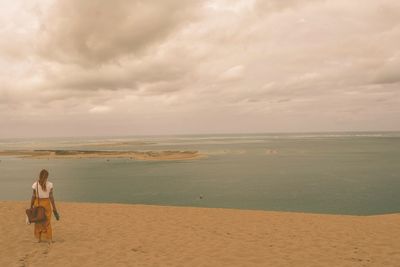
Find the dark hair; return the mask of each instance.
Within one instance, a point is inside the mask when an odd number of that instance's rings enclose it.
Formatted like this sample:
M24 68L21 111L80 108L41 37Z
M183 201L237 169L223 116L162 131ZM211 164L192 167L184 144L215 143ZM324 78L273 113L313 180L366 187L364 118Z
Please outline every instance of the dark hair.
M43 169L42 169L39 175L39 183L41 186L44 192L45 190L46 192L46 182L49 174L47 170Z

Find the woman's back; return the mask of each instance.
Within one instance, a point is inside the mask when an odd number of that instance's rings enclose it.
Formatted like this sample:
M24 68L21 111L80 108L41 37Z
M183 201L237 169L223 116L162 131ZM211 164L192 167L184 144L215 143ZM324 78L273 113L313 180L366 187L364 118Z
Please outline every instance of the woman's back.
M33 182L32 189L34 189L36 192L37 188L39 192L39 197L42 198L49 198L50 193L53 188L53 183L46 181L46 187L45 185L46 190L43 190L42 186L39 183L39 186L37 180L34 184Z

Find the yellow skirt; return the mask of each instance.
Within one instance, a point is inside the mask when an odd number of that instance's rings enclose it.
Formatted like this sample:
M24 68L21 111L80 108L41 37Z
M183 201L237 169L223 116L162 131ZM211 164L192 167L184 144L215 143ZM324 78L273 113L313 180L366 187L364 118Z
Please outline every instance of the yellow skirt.
M49 198L40 198L40 206L45 207L46 221L39 223L35 223L34 230L34 235L38 240L42 240L44 239L50 241L52 240L52 235L51 218L52 212L51 203ZM38 206L38 200L37 197L33 205L36 207Z

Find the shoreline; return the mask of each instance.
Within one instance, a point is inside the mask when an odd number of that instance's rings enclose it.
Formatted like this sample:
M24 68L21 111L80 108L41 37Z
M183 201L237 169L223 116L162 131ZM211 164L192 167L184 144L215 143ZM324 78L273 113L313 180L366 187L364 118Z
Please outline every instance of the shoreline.
M400 260L400 214L378 215L367 216L322 214L214 208L105 203L57 202L61 220L52 219L54 243L50 245L36 243L33 237L33 226L24 224L24 210L30 201L8 201L0 201L0 210L3 215L0 219L0 247L0 266L28 265L33 266L56 266L75 265L96 266L100 265L151 266L396 266Z
M389 216L396 215L400 216L400 211L384 213L370 214L353 214L333 213L319 212L307 211L285 210L272 210L256 209L246 208L224 207L211 207L201 206L179 205L157 204L135 203L115 202L111 202L79 201L69 201L57 200L57 203L69 204L73 204L94 205L100 205L111 206L115 205L130 206L156 207L191 209L219 210L223 210L245 212L252 212L271 213L294 214L302 215L331 216L359 217L363 218L383 216ZM21 203L30 202L30 199L25 200L1 200L0 198L0 203Z

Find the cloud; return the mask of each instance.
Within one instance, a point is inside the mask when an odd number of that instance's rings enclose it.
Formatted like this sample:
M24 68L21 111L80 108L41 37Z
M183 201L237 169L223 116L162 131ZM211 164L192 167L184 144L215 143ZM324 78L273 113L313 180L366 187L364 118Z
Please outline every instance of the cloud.
M242 78L244 73L244 68L242 65L239 65L232 67L225 71L220 75L220 80L223 81L233 81L238 80Z
M373 78L373 82L379 84L385 84L400 83L400 52L392 57L389 58L385 60L381 67L377 69L376 73Z
M96 106L92 108L89 111L89 113L100 114L104 113L108 113L111 109L110 107L106 106Z
M295 0L273 1L269 1L257 0L254 6L254 10L259 14L278 13L284 11L288 9L297 9L306 6L315 4L315 2L323 2L324 0Z
M200 2L171 0L161 1L130 1L126 0L108 1L46 1L28 2L22 1L15 7L9 9L16 13L10 15L10 20L16 20L8 30L3 32L3 37L9 37L8 43L0 41L4 70L12 63L21 70L14 72L25 81L35 76L36 82L25 83L22 87L28 90L34 88L39 95L58 99L57 95L70 99L76 96L87 96L86 91L94 91L101 95L104 90L116 91L128 89L146 95L145 88L149 90L148 94L172 92L182 90L183 81L191 70L189 66L191 62L186 60L182 51L173 51L182 48L175 45L174 36L188 24L196 22L199 18ZM16 16L22 5L27 5L25 21L17 21ZM27 29L23 35L15 33L13 24L22 24L23 29ZM21 73L23 65L36 65L30 72ZM33 28L27 25L38 25ZM71 97L66 96L66 90Z
M153 54L150 58L145 57L139 60L132 59L130 60L127 59L119 64L108 64L95 68L89 68L73 65L57 64L53 64L53 68L49 69L46 73L46 80L42 87L43 88L59 90L65 90L76 91L72 93L78 93L84 91L117 90L128 89L137 90L139 85L144 83L148 84L157 83L173 83L184 78L188 70L185 66L184 62L180 63L178 62L173 65L164 58L160 58Z
M367 0L361 5L355 1L291 0L286 1L236 0L182 1L175 0L157 1L122 0L112 1L20 0L7 3L0 12L0 117L5 127L26 121L61 125L82 125L80 133L86 136L104 125L111 125L122 133L163 133L253 131L293 131L375 129L398 129L400 114L399 78L400 2L393 0L374 1Z
M146 1L132 0L117 0L113 1L103 0L95 1L61 0L56 2L41 22L39 54L49 60L66 63L74 63L84 65L93 65L106 63L110 61L116 61L124 55L139 55L152 46L157 44L164 39L181 25L192 20L197 7L196 1L165 0L161 1L152 0Z

